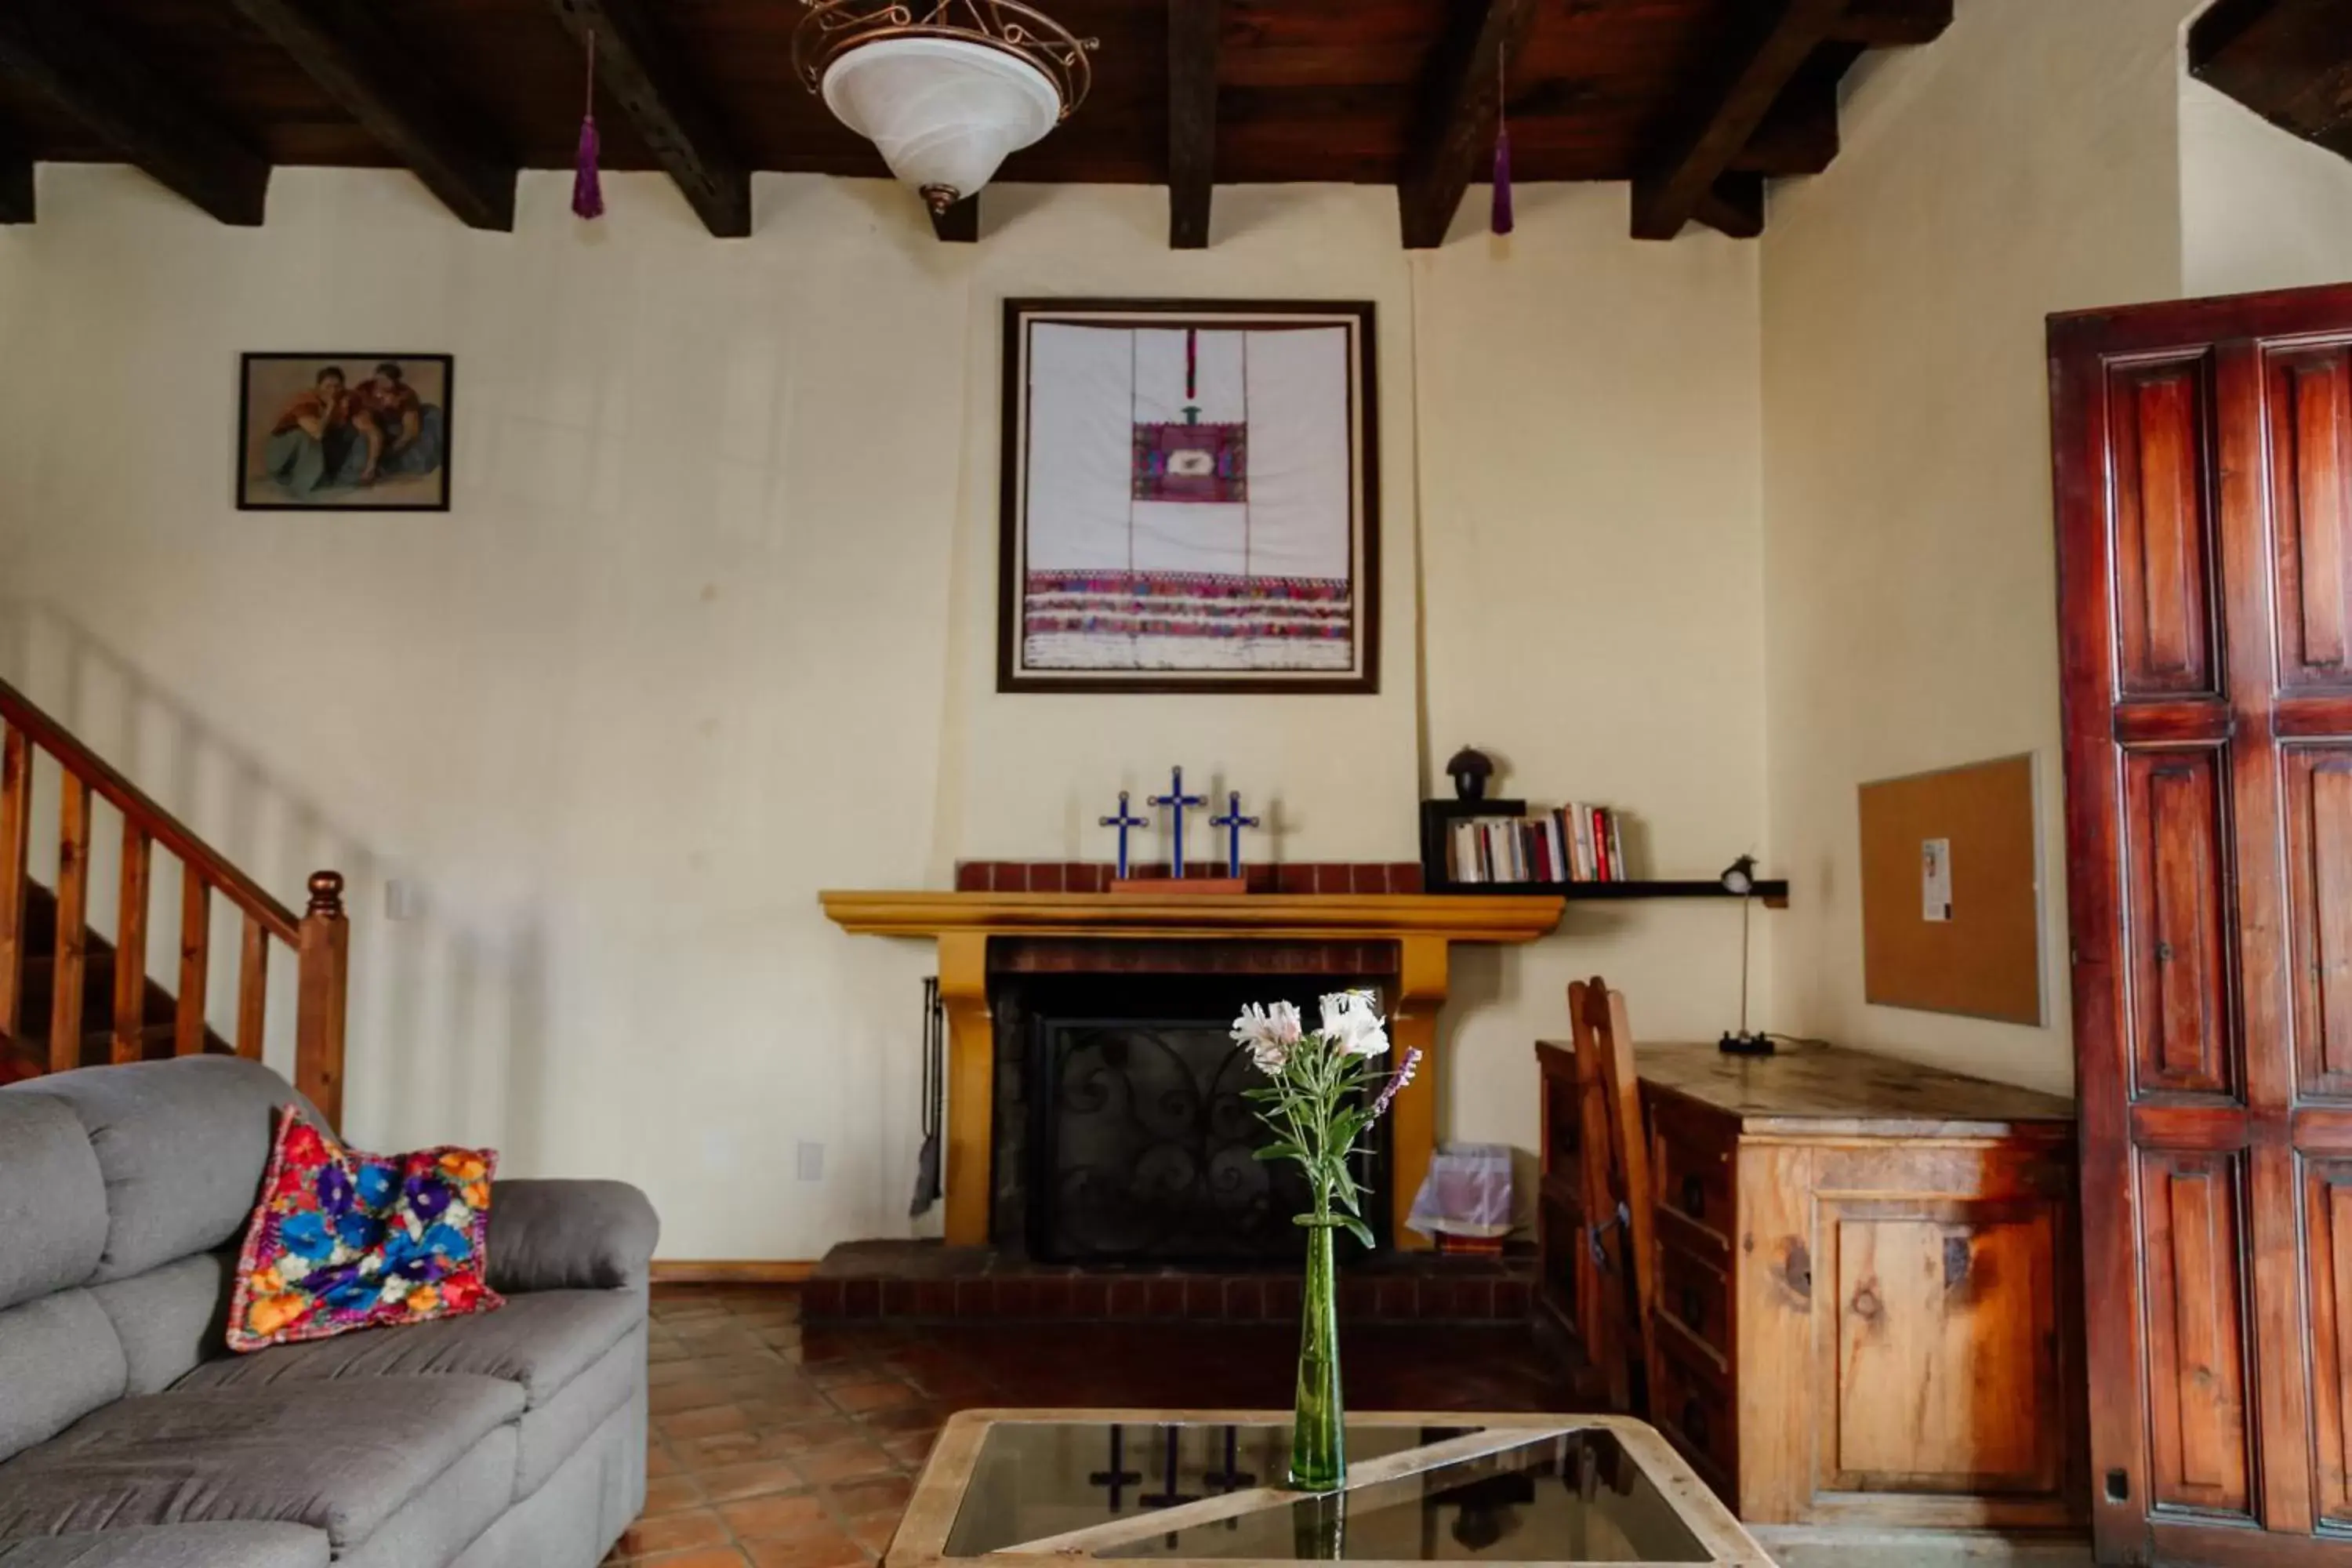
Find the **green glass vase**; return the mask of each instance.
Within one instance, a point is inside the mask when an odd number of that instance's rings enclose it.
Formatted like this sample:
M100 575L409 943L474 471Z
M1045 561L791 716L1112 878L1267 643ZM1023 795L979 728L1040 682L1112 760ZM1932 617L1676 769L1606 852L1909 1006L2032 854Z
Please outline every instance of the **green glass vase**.
M1344 1484L1346 1470L1343 1405L1338 1331L1334 1222L1324 1220L1311 1224L1302 1300L1301 1333L1288 1483L1295 1489L1318 1492L1334 1491Z

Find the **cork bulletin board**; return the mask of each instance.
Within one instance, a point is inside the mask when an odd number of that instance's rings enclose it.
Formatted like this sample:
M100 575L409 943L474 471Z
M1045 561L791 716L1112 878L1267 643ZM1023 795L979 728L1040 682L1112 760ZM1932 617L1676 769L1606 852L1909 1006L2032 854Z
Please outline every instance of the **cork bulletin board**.
M1869 1003L2034 1025L2043 1023L2035 761L2031 754L1862 785L1859 792L1865 998Z

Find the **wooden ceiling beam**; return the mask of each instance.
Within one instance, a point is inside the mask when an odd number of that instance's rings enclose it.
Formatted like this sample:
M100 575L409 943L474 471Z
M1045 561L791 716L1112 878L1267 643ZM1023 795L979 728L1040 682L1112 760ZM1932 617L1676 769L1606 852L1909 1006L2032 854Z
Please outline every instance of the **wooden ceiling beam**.
M1692 216L1695 219L1733 238L1753 238L1761 236L1765 226L1765 183L1762 174L1726 174L1701 197Z
M2221 0L2190 26L2188 46L2189 72L2289 132L2352 159L2352 10L2344 0Z
M596 73L601 89L629 115L638 132L712 235L724 238L747 237L751 226L750 172L737 156L710 101L694 84L664 30L642 0L550 0L556 14L583 51L593 35Z
M1214 183L1214 161L1218 115L1218 68L1221 16L1220 0L1170 0L1168 37L1170 241L1172 249L1202 249L1209 246Z
M979 212L981 193L975 193L953 204L943 212L933 212L931 218L937 239L948 243L976 243L979 237Z
M1785 89L1730 166L1730 172L1780 176L1817 174L1828 169L1841 149L1839 89L1843 74L1861 51L1854 46L1828 46L1814 54Z
M1845 15L1833 25L1830 36L1833 41L1872 47L1911 47L1933 43L1949 28L1954 19L1954 0L1853 0Z
M11 139L0 137L0 225L31 224L36 220L34 159Z
M1781 0L1776 14L1743 54L1739 63L1701 116L1652 171L1634 180L1632 231L1635 238L1671 240L1692 220L1710 221L1721 204L1716 187L1749 143L1784 91L1846 13L1848 0Z
M224 223L250 227L262 224L270 166L186 96L173 79L144 63L89 15L83 0L10 0L0 7L0 74L41 94L79 121L128 162Z
M489 152L435 89L428 76L382 24L368 0L235 0L237 8L300 67L330 97L418 177L463 223L476 229L512 231L518 163Z
M1433 248L1442 245L1470 182L1491 155L1506 66L1523 47L1538 10L1537 0L1462 0L1449 7L1449 22L1424 83L1423 110L1411 143L1399 196L1405 247Z

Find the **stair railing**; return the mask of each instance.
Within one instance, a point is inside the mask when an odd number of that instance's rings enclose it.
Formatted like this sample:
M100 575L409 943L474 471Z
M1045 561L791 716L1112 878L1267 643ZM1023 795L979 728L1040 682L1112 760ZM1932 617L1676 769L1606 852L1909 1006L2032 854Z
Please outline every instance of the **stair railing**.
M270 950L278 942L293 951L298 966L295 1084L334 1125L341 1123L349 935L340 872L320 869L310 878L308 910L298 916L7 683L0 681L0 1037L22 1037L34 753L46 752L61 768L56 942L47 1030L49 1072L81 1066L93 798L110 803L123 819L120 909L116 933L110 1058L118 1063L144 1059L149 910L154 852L159 846L183 865L179 966L173 1030L174 1055L199 1055L206 1049L213 893L219 892L242 917L234 1044L236 1055L258 1061L263 1054Z

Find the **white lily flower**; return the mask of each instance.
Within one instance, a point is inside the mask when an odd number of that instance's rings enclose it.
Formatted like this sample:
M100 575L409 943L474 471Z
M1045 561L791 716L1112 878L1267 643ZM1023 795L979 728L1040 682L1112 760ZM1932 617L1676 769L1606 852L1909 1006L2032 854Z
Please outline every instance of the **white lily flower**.
M1360 990L1328 994L1321 999L1322 1030L1326 1041L1349 1054L1368 1057L1383 1055L1390 1049L1390 1043L1375 994Z
M1276 1002L1269 1007L1253 1004L1245 1005L1231 1029L1232 1039L1248 1049L1256 1067L1269 1076L1278 1076L1288 1060L1289 1054L1303 1037L1303 1022L1297 1007L1288 1002Z

